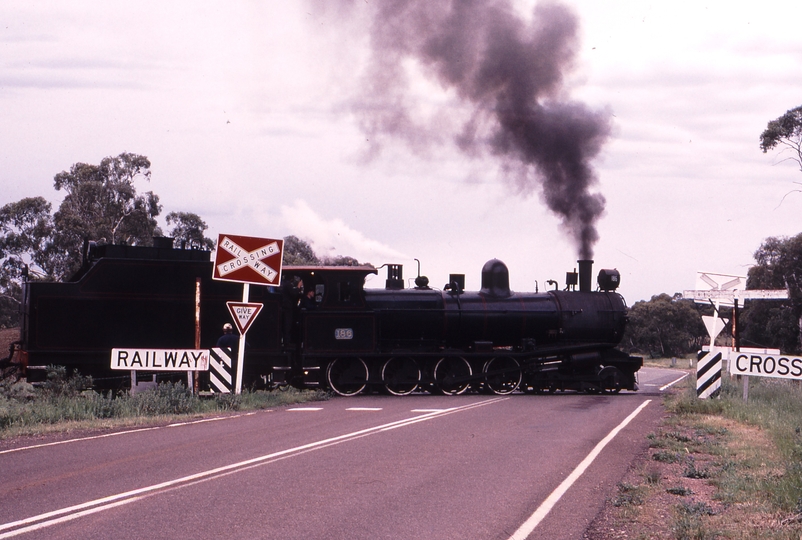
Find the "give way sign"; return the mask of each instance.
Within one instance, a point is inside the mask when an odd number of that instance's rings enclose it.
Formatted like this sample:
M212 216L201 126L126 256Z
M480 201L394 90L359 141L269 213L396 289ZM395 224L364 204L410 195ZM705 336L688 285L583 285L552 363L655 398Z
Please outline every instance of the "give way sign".
M283 247L283 239L274 239L221 234L218 237L213 274L213 279L253 284L278 286L280 282Z
M263 307L263 304L259 303L226 302L227 306L232 317L239 331L240 335L245 335L251 325Z

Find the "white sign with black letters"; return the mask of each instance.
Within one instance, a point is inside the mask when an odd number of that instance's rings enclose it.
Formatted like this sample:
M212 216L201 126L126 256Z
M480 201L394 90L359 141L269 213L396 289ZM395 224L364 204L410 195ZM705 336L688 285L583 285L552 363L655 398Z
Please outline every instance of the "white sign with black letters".
M802 380L802 357L779 354L767 354L736 352L731 352L729 359L730 373L734 375L757 376Z
M111 354L111 369L126 370L171 371L207 371L209 367L209 349L121 349L114 348Z

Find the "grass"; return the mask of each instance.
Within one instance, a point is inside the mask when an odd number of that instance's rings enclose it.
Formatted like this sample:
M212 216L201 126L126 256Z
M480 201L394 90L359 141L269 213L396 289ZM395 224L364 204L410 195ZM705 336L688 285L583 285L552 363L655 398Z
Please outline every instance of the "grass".
M79 376L67 376L63 368L50 368L46 382L40 387L34 387L24 381L0 380L0 439L59 431L131 426L162 422L173 419L226 413L232 411L247 411L263 409L294 403L327 399L327 394L320 391L301 391L293 389L269 391L244 391L239 395L219 394L206 398L193 393L183 384L162 383L156 388L132 395L128 393L99 393L91 390L91 379Z
M749 402L744 404L741 387L738 383L725 378L722 387L722 397L717 400L697 400L689 389L668 403L669 409L683 416L687 421L695 424L698 432L712 454L716 454L715 441L727 435L726 428L714 426L705 421L705 416L715 415L764 431L775 448L771 449L745 444L749 441L730 441L730 447L737 450L735 459L726 463L719 476L725 481L735 481L728 476L744 477L748 482L735 482L737 488L731 491L755 492L764 495L778 511L789 512L799 511L802 498L802 390L797 382L765 378L754 378L750 380Z
M657 431L648 435L649 453L621 482L606 511L589 531L588 539L622 538L672 538L680 540L744 539L763 538L782 540L802 538L802 387L799 382L766 378L751 378L748 403L743 401L742 382L724 376L720 399L700 400L696 398L694 376L677 387L663 401L668 414ZM658 367L671 367L671 359L660 359L647 362ZM676 369L688 370L688 359L677 359Z

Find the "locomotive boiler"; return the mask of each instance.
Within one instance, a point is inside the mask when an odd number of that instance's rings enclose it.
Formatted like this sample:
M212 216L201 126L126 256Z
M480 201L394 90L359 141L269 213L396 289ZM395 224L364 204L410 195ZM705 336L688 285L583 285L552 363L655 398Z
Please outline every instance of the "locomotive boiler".
M464 290L464 276L452 275L442 289L431 288L425 278L418 277L413 288L406 288L401 265L387 265L385 288L365 288L365 278L380 271L372 266L284 266L282 287L250 286L250 300L264 305L247 334L243 376L245 387L288 384L301 388L324 388L346 397L375 389L399 396L424 391L453 395L473 390L500 394L565 390L612 392L637 389L636 374L643 360L617 350L627 319L627 307L617 289L621 275L615 270L600 270L595 290L592 286L592 261L578 261L579 272L567 273L565 289L540 292L515 292L510 289L508 268L500 260L490 260L482 268L480 291ZM209 251L173 249L167 240L150 247L105 245L86 248L82 268L71 281L63 283L29 282L24 287L20 356L31 379L51 364L64 365L94 377L100 383L124 380L108 368L111 348L192 348L196 338L196 290L199 294L201 348L213 348L224 323L231 321L226 302L241 298L242 285L213 279Z

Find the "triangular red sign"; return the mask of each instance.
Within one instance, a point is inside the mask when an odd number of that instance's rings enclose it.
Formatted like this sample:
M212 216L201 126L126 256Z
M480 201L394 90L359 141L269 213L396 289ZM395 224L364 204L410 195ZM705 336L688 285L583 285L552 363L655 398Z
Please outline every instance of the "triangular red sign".
M227 306L234 321L239 331L240 335L244 335L255 319L262 308L264 304L258 303L226 302Z

